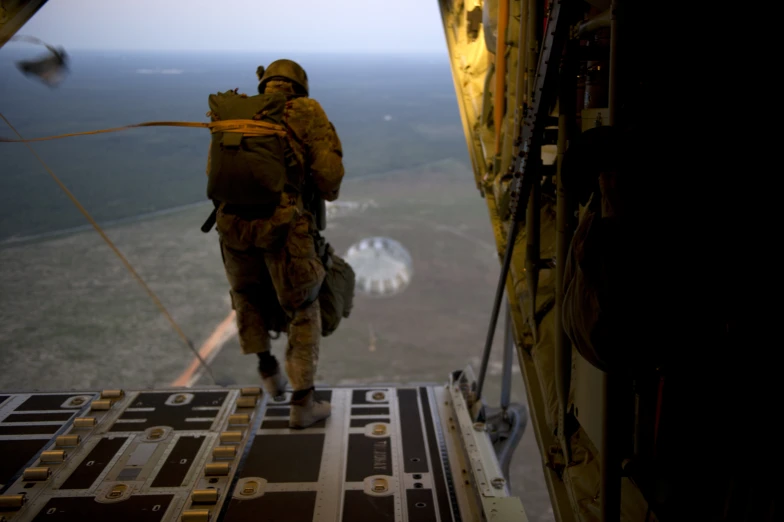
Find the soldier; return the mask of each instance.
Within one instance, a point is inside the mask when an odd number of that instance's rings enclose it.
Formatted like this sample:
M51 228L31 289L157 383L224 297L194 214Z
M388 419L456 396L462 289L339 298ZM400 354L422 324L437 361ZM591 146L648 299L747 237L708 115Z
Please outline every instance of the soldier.
M289 425L294 428L304 428L330 416L331 404L314 400L314 377L318 358L321 323L318 293L325 276L325 269L316 251L315 238L317 234L314 217L303 202L303 192L315 191L326 201L336 201L344 172L341 141L319 103L309 97L307 75L301 66L290 60L279 60L257 70L259 94L281 92L287 95L283 119L296 160L303 169L308 187L286 185L277 208L271 209L222 204L218 206L216 218L225 269L231 288L232 303L236 313L241 348L245 354L257 353L259 361L258 368L266 390L271 396L279 396L285 390L286 380L275 357L270 352L269 331L287 331L286 371L293 387ZM280 316L281 307L287 316Z

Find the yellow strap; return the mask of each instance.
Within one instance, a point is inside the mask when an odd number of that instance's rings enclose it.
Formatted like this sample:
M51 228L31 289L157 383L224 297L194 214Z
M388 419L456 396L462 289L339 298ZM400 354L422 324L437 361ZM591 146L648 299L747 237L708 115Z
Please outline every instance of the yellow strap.
M254 120L226 120L224 121L217 121L206 124L210 129L212 133L219 132L227 132L242 133L245 135L278 135L284 138L287 134L286 129L282 126Z
M247 136L254 136L277 135L285 138L287 134L284 127L261 121L240 119L238 120L230 120L210 122L155 121L129 125L121 127L52 136L29 139L11 139L0 137L0 142L15 143L25 143L65 138L86 135L92 135L120 131L134 128L160 126L202 128L208 128L213 133L220 132L241 133Z

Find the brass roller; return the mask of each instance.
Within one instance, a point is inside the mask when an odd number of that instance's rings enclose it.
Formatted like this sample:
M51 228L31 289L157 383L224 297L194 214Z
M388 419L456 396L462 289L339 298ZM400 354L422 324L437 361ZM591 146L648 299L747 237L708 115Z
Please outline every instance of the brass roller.
M228 424L229 426L235 425L244 426L250 423L250 414L234 414L229 417Z
M217 460L218 459L231 459L235 458L236 454L236 446L218 446L213 449L213 458Z
M205 489L203 490L194 490L192 494L192 502L195 503L210 504L216 504L219 498L219 493L217 489Z
M217 463L210 463L205 466L205 476L225 476L229 474L230 468L230 463L226 462L221 462Z
M56 447L73 447L78 446L82 438L78 435L61 435L56 438Z
M257 396L261 395L261 388L257 387L245 387L247 388L242 388L240 392L242 396Z
M51 450L42 452L40 459L41 463L56 463L63 462L68 454L63 450Z
M206 509L198 509L196 510L188 510L183 512L181 518L181 522L208 522L210 519L210 511Z
M89 428L94 427L97 423L97 419L90 417L84 417L80 418L76 418L73 423L73 426L77 428Z
M375 424L373 428L373 432L372 430L373 435L382 435L386 434L386 429L385 425L381 424Z
M15 495L0 495L0 509L9 510L14 510L23 507L27 500L25 494L19 494Z
M32 467L24 470L23 477L23 481L44 481L48 479L51 475L51 469L48 467Z
M100 395L101 399L112 399L116 400L124 397L124 391L120 389L114 390L103 390Z
M242 441L243 435L243 431L225 431L220 434L220 443L237 443Z
M255 407L259 396L244 396L238 398L236 402L237 408L251 408Z
M112 399L101 399L92 401L91 406L91 410L96 411L102 411L109 410L112 405Z

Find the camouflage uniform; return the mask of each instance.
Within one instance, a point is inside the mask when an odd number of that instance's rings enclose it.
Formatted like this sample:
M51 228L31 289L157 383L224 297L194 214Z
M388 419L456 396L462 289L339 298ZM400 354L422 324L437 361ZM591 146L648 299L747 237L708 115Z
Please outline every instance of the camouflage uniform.
M312 387L318 358L321 324L318 291L325 276L325 270L316 252L314 240L316 232L313 216L304 210L301 195L295 192L284 192L279 205L270 216L249 217L221 204L218 209L216 225L220 236L225 269L231 288L232 303L236 312L241 348L246 354L270 351L269 331L284 331L288 322L288 345L286 355L286 370L294 390L303 390ZM289 133L289 140L296 156L323 198L329 202L337 199L344 172L342 161L342 146L335 130L318 101L305 97L296 97L287 102L284 117ZM284 81L267 81L264 93L283 92L294 94L292 84Z

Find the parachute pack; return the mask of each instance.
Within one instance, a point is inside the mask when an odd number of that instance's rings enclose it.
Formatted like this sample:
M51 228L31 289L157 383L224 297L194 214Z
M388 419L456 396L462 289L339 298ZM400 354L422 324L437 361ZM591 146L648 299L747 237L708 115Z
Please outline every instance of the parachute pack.
M220 121L227 131L213 131L208 166L207 197L214 201L240 205L277 205L282 191L287 183L298 186L300 181L294 178L298 165L289 143L283 117L287 96L282 93L272 93L250 96L239 94L235 90L210 95L208 101L210 110L208 114L213 122Z
M326 260L325 264L326 275L318 296L321 312L322 336L326 337L336 330L342 318L349 318L353 305L355 281L355 274L351 266L344 260L336 254L331 246L327 245Z
M326 270L326 275L319 290L318 299L320 307L321 327L321 337L327 337L336 331L342 319L349 317L353 307L353 303L355 284L355 274L352 268L346 261L336 254L330 245L326 245L325 250L321 258ZM278 334L287 332L289 319L281 306L273 289L271 281L267 281L269 292L265 293L265 298L259 307L265 317L265 325L269 331Z

